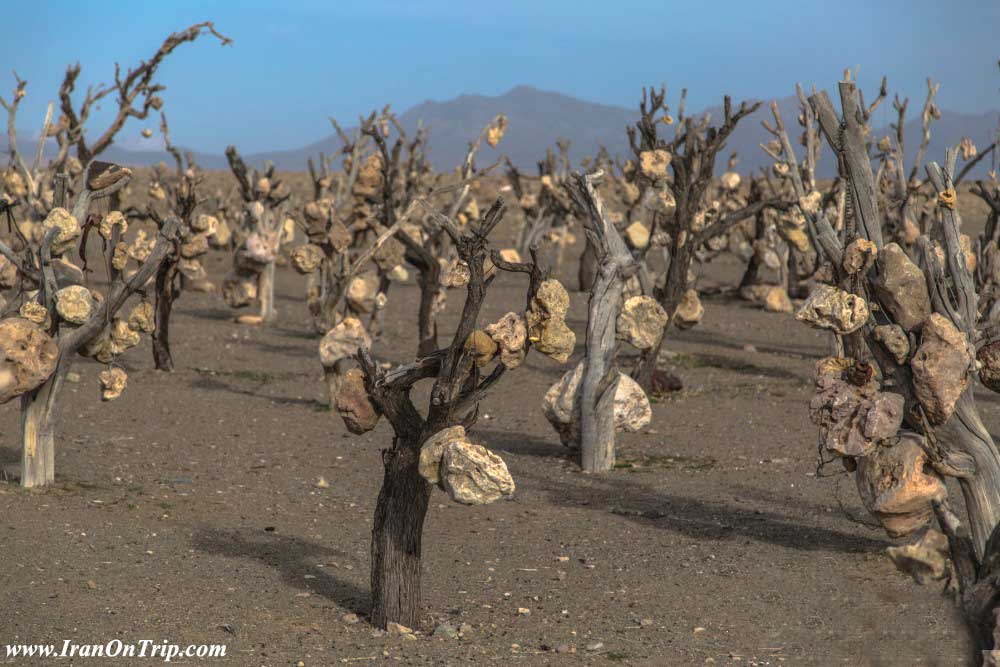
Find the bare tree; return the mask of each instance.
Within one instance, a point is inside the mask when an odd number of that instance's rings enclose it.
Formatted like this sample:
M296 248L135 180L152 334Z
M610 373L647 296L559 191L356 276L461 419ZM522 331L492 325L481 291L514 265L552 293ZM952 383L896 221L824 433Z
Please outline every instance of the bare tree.
M31 242L6 207L8 221L19 242L20 252L0 241L0 254L18 270L17 292L0 323L0 345L5 353L3 402L21 396L22 487L43 486L54 482L55 412L59 404L62 385L77 353L110 364L120 353L139 343L139 333L153 331L153 308L145 299L136 305L125 320L116 316L132 294L142 291L172 247L180 223L175 219L166 220L154 242L130 247L124 240L127 223L121 212L114 210L103 217L89 215L92 202L113 196L130 181L131 171L94 160L88 167L82 187L71 212L57 204L41 224L41 239ZM86 253L86 234L94 226L102 238L109 285L104 295L84 285L84 273L60 258L80 243L81 256ZM111 367L101 374L104 400L112 400L124 390L127 375L120 368ZM128 279L125 272L130 258L140 265Z
M454 221L442 215L433 216L449 236L469 270L466 298L457 330L447 347L385 372L365 348L358 355L360 371L346 379L337 398L337 407L349 429L357 433L373 429L380 416L386 416L394 431L392 447L383 450L384 477L376 507L372 537L372 599L371 622L379 628L393 622L412 627L417 619L420 604L422 531L433 483L440 485L457 503L483 504L513 493L514 484L501 458L468 440L466 434L476 422L479 404L507 371L519 365L532 345L525 318L513 312L484 330L476 328L479 314L495 272L487 272L488 238L505 211L500 199L463 234ZM544 278L537 264L507 263L494 251L492 261L497 269L524 273L530 278L527 298L530 313ZM420 415L409 396L414 384L425 379L434 379L426 415ZM496 366L486 375L484 369L496 360Z
M925 168L936 202L930 230L916 239L920 266L912 261L898 244L883 240L887 215L880 211L874 174L868 152L868 115L852 80L839 82L842 114L837 114L825 91L809 97L828 144L837 153L847 195L842 239L824 217L817 218L817 239L834 266L833 284L818 286L798 314L800 320L835 332L842 353L821 360L816 367L817 393L810 406L812 418L819 425L822 447L842 458L848 470L854 470L862 500L893 536L918 535L918 542L889 550L897 564L924 582L948 576L947 556L926 527L935 514L948 539L958 602L983 653L978 659L994 665L996 644L996 528L1000 520L1000 455L976 408L973 392L977 345L983 343L969 249L962 246L954 182L956 152L949 149L943 168L932 162ZM965 502L972 536L965 535L949 505L943 477L956 477ZM994 360L989 345L980 348L981 377L988 380L1000 372L1000 354Z

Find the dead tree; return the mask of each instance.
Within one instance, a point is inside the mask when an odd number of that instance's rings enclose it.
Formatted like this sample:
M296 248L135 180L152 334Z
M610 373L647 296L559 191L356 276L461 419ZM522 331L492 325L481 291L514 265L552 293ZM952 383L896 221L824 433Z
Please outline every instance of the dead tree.
M603 472L613 469L615 461L615 432L622 429L634 431L648 424L652 414L647 399L641 388L630 378L619 371L616 358L621 337L640 348L653 342L665 323L666 314L651 297L640 296L624 301L626 281L639 269L615 225L608 219L597 187L604 173L599 171L585 176L574 174L573 194L595 255L597 271L590 293L585 357L575 369L569 372L548 391L544 402L545 414L556 429L564 445L580 448L581 466L585 472Z
M79 105L74 104L73 95L81 70L79 63L68 67L58 93L61 114L54 135L59 148L54 164L61 170L71 148L75 148L76 157L81 164L87 164L111 145L115 136L130 118L144 120L152 110L161 110L163 101L160 95L166 88L155 80L158 69L165 59L181 44L194 41L206 33L220 40L221 45L228 45L233 41L217 32L212 22L202 22L168 36L151 57L123 73L119 65L115 67L114 86L89 87ZM117 110L108 127L90 142L84 130L93 110L110 100L114 100Z
M55 416L63 383L77 353L110 365L119 354L139 343L139 333L153 331L153 308L145 299L136 305L125 320L116 316L132 295L143 290L172 246L179 224L176 219L167 220L153 243L129 246L124 240L127 222L119 210L91 218L89 213L92 202L112 196L129 182L131 171L94 160L88 167L82 188L70 212L57 204L41 224L42 235L39 242L29 241L7 207L8 222L19 240L20 252L0 241L0 254L18 270L18 288L0 324L0 343L6 358L2 403L21 396L21 441L22 447L21 486L34 487L54 482ZM95 226L102 239L110 285L104 295L84 286L84 273L61 258L80 243L81 254L86 252L86 233ZM101 375L103 401L115 399L125 389L126 375L120 368L110 366ZM130 259L137 260L139 268L127 279L125 272Z
M932 230L918 238L919 266L895 243L886 243L883 236L885 214L879 210L875 179L867 147L867 117L853 81L842 81L839 86L842 115L838 115L825 91L809 98L828 144L836 151L848 195L842 239L824 217L817 218L817 240L834 265L834 284L818 286L798 314L799 320L836 332L843 353L819 361L816 368L817 393L810 406L811 418L820 428L821 447L843 459L848 470L854 470L862 500L892 536L921 535L935 513L951 548L937 544L933 532L925 532L917 543L889 550L896 563L923 582L946 577L949 569L945 560L950 550L958 602L981 649L984 664L995 664L997 627L997 526L1000 521L1000 455L976 408L973 394L977 344L982 342L969 249L962 246L953 177L957 153L949 150L943 168L932 162L925 169L936 199ZM943 477L955 477L964 497L972 535L965 536L949 506ZM1000 356L989 343L979 349L980 375L987 383L1000 375Z
M445 229L470 272L459 326L448 346L409 363L384 371L365 347L357 355L361 367L346 379L337 398L337 408L351 432L360 433L373 429L381 415L388 419L394 431L393 445L383 451L384 476L375 511L371 548L372 624L383 629L389 623L415 626L420 608L422 529L433 485L438 483L457 503L484 504L512 494L515 486L502 459L481 446L470 443L467 436L478 416L478 405L508 370L521 364L534 338L544 338L545 331L531 331L531 313L537 314L536 296L543 288L543 276L537 265L508 263L493 252L492 265L501 270L526 273L529 278L526 316L513 312L485 329L477 329L480 310L493 277L485 266L489 252L488 236L503 217L503 203L499 200L466 232L461 232L455 222L439 214L434 219ZM409 396L414 385L424 379L434 379L426 415L420 414ZM483 369L496 362L488 373Z
M245 163L235 146L229 146L225 152L232 172L237 181L244 205L240 227L244 238L234 255L233 268L222 283L222 291L227 304L234 308L241 308L257 301L260 315L242 315L237 317L238 322L246 324L271 323L276 316L274 301L275 263L283 240L287 232L284 214L291 192L288 186L277 178L273 164L268 163L262 173Z
M657 368L660 351L671 322L680 327L693 326L701 317L702 310L697 294L690 286L689 273L696 251L708 240L725 232L734 225L753 216L765 208L788 207L782 202L767 200L753 202L735 211L715 214L706 206L705 195L714 178L715 159L741 119L754 112L761 105L742 103L735 111L728 95L724 98L722 123L714 127L708 117L696 122L693 118L683 118L673 139L668 141L660 136L660 128L669 117L665 103L665 89L645 91L640 106L640 120L627 130L635 161L633 168L635 206L645 208L651 212L650 237L663 231L669 238L666 244L668 264L663 275L647 282L648 289L667 314L668 320L656 344L642 354L631 375L647 392L658 393L663 382Z

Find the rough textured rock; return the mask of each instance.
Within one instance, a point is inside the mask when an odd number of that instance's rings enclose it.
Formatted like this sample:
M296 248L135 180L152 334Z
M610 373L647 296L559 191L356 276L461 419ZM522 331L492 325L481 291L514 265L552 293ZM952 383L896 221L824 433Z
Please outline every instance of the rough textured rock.
M629 247L640 250L645 248L649 245L650 239L650 234L648 229L641 223L637 221L629 225L625 230L625 240Z
M114 228L119 226L119 234L123 237L127 230L128 226L127 222L123 214L119 211L112 211L103 217L98 227L99 234L103 239L111 241Z
M879 256L880 270L878 278L873 284L874 290L880 304L890 315L895 322L908 332L918 330L931 313L931 304L924 275L920 268L910 260L898 244L890 243L883 248Z
M781 286L775 285L768 288L765 293L763 301L763 307L766 311L778 313L789 313L793 312L793 305L785 288Z
M469 269L465 261L457 260L449 264L442 260L441 284L443 287L452 288L463 287L468 284L470 277Z
M319 352L322 365L329 368L335 365L338 360L354 356L360 347L371 347L371 340L360 320L352 317L347 317L327 332L319 343Z
M369 398L364 383L364 377L361 369L353 368L346 372L340 382L339 390L334 398L334 407L343 420L347 429L353 434L362 434L374 429L378 422L379 416Z
M932 501L946 498L947 491L943 482L927 462L926 456L920 444L920 435L907 432L887 446L879 446L867 456L859 459L856 474L856 482L863 503L892 537L904 537L927 525L933 515Z
M254 232L249 235L244 243L244 249L246 256L258 264L263 266L275 261L276 257L279 239L265 236L259 232Z
M868 455L875 447L879 440L895 436L903 421L904 397L897 393L881 392L877 382L870 381L860 386L844 379L852 374L854 362L846 358L827 357L817 362L814 373L816 392L810 402L809 410L811 421L820 428L820 440L826 449L840 456L859 457Z
M498 345L486 331L480 330L475 330L469 335L464 344L464 348L471 353L474 362L477 367L481 368L489 364L496 355L498 351Z
M903 365L908 358L910 353L910 347L908 338L905 331L898 325L893 324L891 325L879 325L874 328L874 339L880 343L893 357L897 364Z
M499 255L504 261L512 263L520 263L522 259L519 252L514 248L506 248L499 251Z
M817 328L830 329L842 334L851 333L861 328L867 321L870 315L868 306L863 298L826 284L817 284L805 302L796 314L796 319Z
M984 386L995 392L1000 392L1000 341L993 341L981 347L977 353L977 358L980 364L979 373L979 377Z
M219 225L219 220L214 216L206 214L199 214L192 219L190 226L196 232L202 234L213 235L217 232Z
M80 226L76 218L63 208L57 207L52 209L42 223L42 235L46 234L52 227L59 228L52 243L51 250L53 255L61 255L73 248L81 232Z
M844 252L842 264L844 269L848 274L853 275L867 271L873 264L877 255L877 249L874 243L862 238L857 238L848 245Z
M378 274L372 271L366 271L352 278L348 284L345 297L349 305L358 312L365 313L373 313L376 306L376 298L378 294L379 282Z
M111 354L116 356L133 347L138 345L140 341L139 333L129 326L128 322L119 318L115 318L112 322L109 332L110 349L109 350Z
M630 297L625 301L617 319L617 336L640 350L646 350L652 348L659 340L668 321L667 313L655 299L644 295Z
M389 238L373 253L372 260L384 271L389 271L405 262L405 246L395 238Z
M127 322L129 328L136 332L151 333L155 332L155 315L153 305L147 301L141 301L133 308L128 317Z
M466 441L466 432L460 424L439 431L426 440L421 448L418 467L420 475L431 484L439 485L441 481L440 472L440 465L445 449L451 442L460 441Z
M232 308L238 308L246 306L252 303L257 298L258 288L256 279L243 276L234 273L230 273L224 279L221 286L222 294L225 302Z
M689 329L700 323L704 315L704 309L700 301L697 291L693 289L688 289L674 312L673 320L674 324L678 329L683 330Z
M206 254L209 250L209 244L207 235L203 234L196 234L186 239L180 246L179 251L182 258L187 259L193 259Z
M569 296L564 287L557 280L549 279L541 284L525 315L528 334L535 349L561 363L567 361L575 346L575 334L566 324L564 319L569 307Z
M44 306L34 301L27 301L19 308L19 315L23 318L47 328L50 322L48 311Z
M90 290L85 287L77 285L71 285L58 290L55 295L56 310L61 319L72 324L82 324L87 321L97 308Z
M968 387L971 356L967 338L946 318L934 312L927 319L922 328L920 343L910 362L915 393L929 420L934 424L942 424L953 414L955 403Z
M577 397L583 373L582 360L574 369L564 374L561 379L549 388L543 400L543 413L559 434L563 445L576 449L580 443L580 411ZM626 374L619 372L619 378L615 393L613 408L615 431L636 432L649 424L652 414L648 399L640 386Z
M731 191L735 191L739 188L741 181L741 177L737 172L727 171L722 176L720 179L721 184L724 189Z
M932 528L928 528L917 542L905 545L888 547L886 553L899 570L910 575L921 585L927 585L946 578L949 573L950 548L946 537L942 533Z
M667 174L667 170L671 162L672 155L667 151L662 149L642 151L639 157L639 166L643 175L652 180L657 180L665 178Z
M4 403L42 385L54 373L58 360L58 347L50 336L34 322L18 317L11 317L0 320L0 350L3 354L3 359L0 363L0 403Z
M500 351L500 361L508 369L514 369L521 365L525 357L525 344L527 337L527 328L523 317L519 313L508 312L497 322L486 327L485 332L498 344Z
M115 367L102 371L99 375L99 380L102 392L101 401L110 401L119 397L126 388L127 380L127 374L120 368Z
M324 256L323 250L319 246L312 244L306 244L295 248L291 255L291 263L294 270L300 274L304 275L312 273L316 271L322 263Z
M451 441L445 448L439 468L442 486L452 499L458 503L470 505L480 505L490 503L513 494L515 490L515 484L503 459L482 446L473 444L462 440Z

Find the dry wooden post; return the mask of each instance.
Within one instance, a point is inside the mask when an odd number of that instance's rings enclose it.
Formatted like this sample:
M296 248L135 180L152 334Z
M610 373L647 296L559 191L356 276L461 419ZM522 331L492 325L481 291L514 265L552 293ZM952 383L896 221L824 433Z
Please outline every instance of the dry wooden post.
M55 207L43 224L44 236L38 244L25 243L21 254L0 241L0 254L17 266L23 282L19 291L23 302L17 315L0 320L0 344L5 348L7 381L2 398L3 402L21 396L22 487L49 485L54 480L55 414L63 382L78 352L107 363L124 350L138 343L139 332L152 332L152 306L144 302L136 306L126 321L115 317L131 295L144 288L174 243L179 224L175 218L164 223L154 246L145 253L137 271L126 281L123 272L134 253L123 241L124 216L114 210L100 221L99 231L111 247L107 260L112 283L101 300L95 300L90 290L82 286L83 273L60 257L74 246L81 231L78 220L86 219L92 201L112 196L129 182L130 171L116 166L95 161L88 166L82 189L71 212ZM102 374L105 401L117 397L124 388L125 374L116 367ZM28 286L39 290L34 299L23 298ZM21 239L26 240L8 211L8 220ZM83 238L81 254L86 252Z
M840 156L841 173L850 199L845 220L846 243L827 254L838 257L834 266L839 287L819 286L798 315L800 320L835 331L844 341L847 358L829 357L817 363L817 395L809 407L826 449L844 458L848 469L855 469L862 498L891 534L899 537L922 529L935 513L948 539L959 591L958 602L988 664L997 659L996 570L1000 545L1000 453L978 414L973 395L974 349L980 334L978 299L967 253L960 238L954 186L955 151L948 152L944 168L930 162L926 173L936 193L935 236L943 241L943 267L933 240L923 235L917 241L921 264L919 269L896 244L884 244L873 176L866 148L865 114L853 81L840 82L842 119L824 92L809 97L827 141ZM926 581L947 575L943 556L928 540L889 551L898 565ZM942 477L957 477L969 518L971 537L964 536L948 504ZM982 374L997 373L1000 364L981 352ZM834 234L827 220L818 219L820 239Z
M598 172L587 176L575 175L576 189L574 193L583 210L588 214L584 221L585 231L596 254L598 270L590 292L585 361L579 392L581 428L581 465L585 472L601 472L613 469L615 461L615 430L614 401L619 382L619 372L615 358L617 349L617 322L622 306L626 281L638 268L617 229L606 217L603 204L596 187L603 174Z
M454 222L443 216L439 221L454 243L460 258L467 263L470 275L462 314L455 335L447 347L385 372L365 348L358 353L361 373L345 380L337 397L337 407L349 429L358 434L374 428L380 416L388 418L394 432L393 445L383 451L384 476L375 511L371 548L372 624L383 629L390 622L412 627L417 620L420 606L422 529L433 484L439 484L456 501L467 504L484 504L513 493L514 484L501 458L465 438L478 417L478 405L509 368L519 366L531 346L521 317L513 312L484 331L475 327L491 279L483 269L489 251L488 236L502 218L503 204L499 199L468 233L462 233ZM507 263L494 252L493 263L502 270L524 272L529 276L528 300L529 304L543 279L537 265ZM412 387L423 379L434 379L426 416L419 414L410 397ZM485 368L495 360L499 362L484 377ZM478 483L470 482L474 470Z

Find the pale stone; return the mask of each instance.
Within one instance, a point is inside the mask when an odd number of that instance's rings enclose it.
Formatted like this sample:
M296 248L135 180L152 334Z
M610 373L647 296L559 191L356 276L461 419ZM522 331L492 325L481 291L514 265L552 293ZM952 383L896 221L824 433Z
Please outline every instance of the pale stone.
M642 295L629 298L624 303L618 316L616 325L618 338L622 339L640 350L647 350L655 346L661 337L668 320L667 313L656 300L649 296Z
M441 482L444 489L455 502L470 505L481 505L490 503L502 498L511 496L515 490L515 484L503 459L482 446L459 440L451 441L445 448L440 465Z
M693 289L689 289L684 294L674 313L673 320L674 324L678 329L683 330L689 329L700 323L704 315L704 310L699 297L697 291Z
M10 317L0 320L0 350L3 354L3 359L0 363L0 403L5 403L14 398L41 386L55 371L59 356L58 348L55 342L38 324L20 317Z
M96 307L93 297L89 289L79 285L70 285L57 291L55 296L56 310L61 319L72 324L82 324L90 318Z
M525 357L525 344L527 337L527 330L524 318L518 313L508 312L496 323L488 325L485 330L500 347L500 361L508 369L513 369L521 365Z
M363 371L353 367L346 372L340 382L339 390L334 398L334 406L350 432L359 435L374 429L378 422L379 416L370 400L365 387Z
M931 304L925 276L918 266L913 263L898 244L889 243L880 251L878 279L873 283L874 290L880 304L898 325L908 332L917 331L931 313Z
M327 332L319 343L319 352L322 365L328 368L332 367L342 359L354 356L361 347L371 347L371 339L360 320L353 317L347 317Z
M121 368L116 367L103 371L99 375L99 380L102 392L101 401L110 401L119 397L126 387L127 381L127 374Z
M817 328L830 329L842 334L847 334L858 330L867 322L870 314L867 303L859 296L844 291L826 284L817 284L803 305L796 314L796 319Z
M965 335L961 332L946 318L937 313L932 313L923 325L920 342L910 362L915 394L932 424L944 424L953 413L956 403L968 386L971 361L970 349Z
M420 452L418 468L421 475L428 483L435 484L440 484L440 466L445 448L453 441L465 441L466 435L464 428L460 424L439 431L426 440L422 446Z

